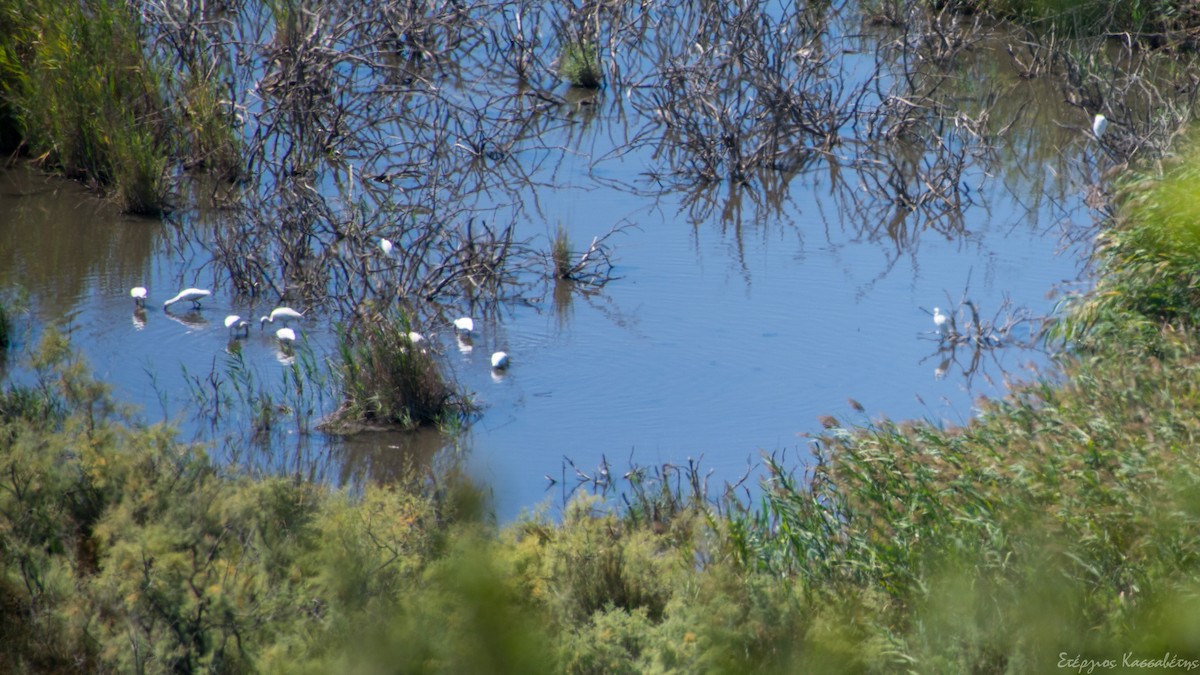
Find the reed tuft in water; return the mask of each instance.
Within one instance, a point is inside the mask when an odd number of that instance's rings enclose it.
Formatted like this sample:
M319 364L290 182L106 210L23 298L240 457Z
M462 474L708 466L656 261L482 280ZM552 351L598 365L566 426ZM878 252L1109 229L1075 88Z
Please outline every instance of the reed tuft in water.
M574 271L574 263L569 236L565 228L559 226L556 231L552 246L551 253L555 277L559 279L570 279Z
M416 342L410 337L411 327L407 316L402 313L378 316L359 321L339 335L339 360L335 367L343 396L343 404L320 426L327 430L347 432L362 428L399 427L409 429L432 424L453 424L454 419L466 410L464 400L446 380L434 355L429 352L424 341Z
M597 46L594 41L584 38L578 38L567 41L563 47L559 60L559 74L573 86L592 89L598 88L602 84L603 74L600 64Z

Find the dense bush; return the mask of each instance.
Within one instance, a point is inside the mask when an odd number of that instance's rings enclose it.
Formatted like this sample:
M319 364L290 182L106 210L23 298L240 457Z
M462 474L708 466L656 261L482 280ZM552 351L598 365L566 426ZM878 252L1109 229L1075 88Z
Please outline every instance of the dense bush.
M643 472L630 472L628 512L584 496L570 503L560 522L532 515L500 531L480 519L469 486L416 480L351 495L289 478L252 479L218 470L198 448L178 442L166 426L143 427L124 418L59 336L51 331L34 359L37 386L9 389L0 401L0 669L7 671L172 672L874 672L1047 672L1063 658L1200 658L1194 623L1200 620L1200 459L1193 442L1200 435L1199 344L1188 332L1173 333L1158 359L1092 358L1064 361L1062 382L1019 386L1009 400L985 405L976 421L961 429L882 423L852 432L835 428L822 442L822 462L806 481L773 462L758 502L703 505Z

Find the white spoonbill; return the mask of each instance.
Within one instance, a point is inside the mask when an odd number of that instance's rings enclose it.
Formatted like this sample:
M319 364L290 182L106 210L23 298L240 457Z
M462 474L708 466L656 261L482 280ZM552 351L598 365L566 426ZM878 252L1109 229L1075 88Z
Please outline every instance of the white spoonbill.
M211 296L211 291L197 288L188 288L181 291L175 296L164 302L164 309L175 303L185 301L190 301L196 309L200 309L200 301L205 298Z
M933 321L938 331L940 332L948 320L948 316L942 313L939 307L934 307L933 314Z
M141 286L136 286L130 289L129 294L133 299L137 307L144 307L148 292L146 288Z
M412 331L407 333L407 337L410 343L415 345L420 343L425 340L425 336L418 332Z
M284 327L276 330L276 336L279 341L286 346L289 343L295 342L297 336L294 330L289 327Z
M381 237L379 242L379 246L383 254L389 258L393 256L394 244L389 239Z
M228 328L235 338L243 334L247 337L249 336L249 323L236 314L231 314L226 317L224 321L225 326Z
M454 320L454 324L456 331L468 334L474 331L474 323L472 318L468 317L461 317Z
M1100 139L1104 134L1108 125L1108 121L1103 114L1095 114L1093 121L1092 130L1097 139Z
M491 356L491 364L493 369L500 370L506 369L509 364L509 357L507 353L503 351L496 351Z
M270 312L269 316L264 316L260 318L260 330L265 322L269 322L273 323L277 320L282 321L286 326L288 321L301 318L303 317L303 313L286 306L282 306L276 308Z

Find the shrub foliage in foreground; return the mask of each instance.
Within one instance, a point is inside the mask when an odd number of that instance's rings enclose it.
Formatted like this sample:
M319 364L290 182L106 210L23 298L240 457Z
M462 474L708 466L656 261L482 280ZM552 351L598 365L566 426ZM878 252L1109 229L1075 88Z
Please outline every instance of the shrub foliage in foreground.
M357 497L284 478L256 480L224 473L164 427L142 428L126 420L53 332L36 358L37 384L5 391L0 404L0 668L6 672L782 672L1040 673L1112 661L1106 672L1184 669L1200 655L1200 467L1194 439L1200 438L1200 345L1186 329L1160 335L1154 358L1128 359L1129 346L1064 362L1062 382L1021 387L1006 401L987 404L971 426L952 430L880 422L854 433L835 429L822 441L821 463L805 481L773 461L758 501L702 505L640 483L635 493L669 510L637 502L623 515L591 498L572 501L560 524L534 515L500 532L476 517L463 490L368 487Z

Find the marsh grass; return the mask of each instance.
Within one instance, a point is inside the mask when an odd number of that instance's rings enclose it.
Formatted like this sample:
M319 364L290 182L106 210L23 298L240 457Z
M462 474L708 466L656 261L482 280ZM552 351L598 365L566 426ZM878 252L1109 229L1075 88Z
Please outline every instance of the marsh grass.
M203 64L204 70L190 68L184 81L179 85L182 89L184 131L189 147L186 167L206 170L226 181L234 181L242 176L242 141L236 133L237 111L231 109L231 104L220 99L215 74L221 72L222 65L216 64Z
M570 279L574 270L573 256L569 236L565 228L560 225L556 230L555 236L552 244L551 255L555 277L559 279Z
M326 430L349 432L357 428L386 427L415 428L423 425L447 423L452 424L455 417L466 412L466 402L444 378L434 355L427 351L424 343L413 344L408 337L412 327L406 315L399 313L359 321L339 334L339 359L336 368L343 398L342 406L321 425Z
M597 45L593 40L582 37L568 40L564 43L559 59L559 74L573 86L592 89L600 87L603 77Z
M958 0L950 5L965 11L984 11L1000 17L1018 20L1036 27L1043 28L1076 37L1109 35L1123 33L1142 41L1151 46L1176 45L1194 45L1195 36L1188 27L1194 27L1197 17L1195 10L1189 3L1176 0L1166 0L1155 2L1103 2L1095 0Z
M143 52L138 17L122 2L58 3L39 0L27 3L5 2L1 8L11 23L4 36L5 68L2 77L10 114L18 123L26 152L45 166L103 189L110 189L125 211L158 215L166 204L165 164L173 148L160 70Z
M1118 186L1115 194L1120 214L1111 227L1100 234L1093 256L1100 275L1095 292L1068 298L1065 303L1070 310L1052 334L1072 346L1094 348L1101 344L1114 345L1129 344L1141 349L1159 344L1162 327L1190 328L1200 325L1200 237L1200 210L1194 197L1200 190L1200 148L1193 137L1159 173L1133 174Z
M1040 672L1069 644L1079 650L1102 649L1116 640L1137 643L1150 637L1146 622L1166 620L1175 630L1198 617L1194 611L1169 618L1160 614L1178 589L1200 584L1200 569L1187 551L1200 547L1200 516L1194 496L1200 492L1200 457L1191 448L1200 401L1193 391L1195 341L1190 336L1168 368L1159 362L1069 363L1062 382L1019 387L1010 401L984 404L978 421L962 429L944 430L921 424L878 423L855 431L833 429L820 441L819 464L805 480L770 458L760 500L730 510L725 541L740 564L793 578L815 599L835 596L857 598L879 609L872 630L898 641L899 653L919 664L941 663L948 672ZM1194 649L1198 646L1184 640L1173 649Z

